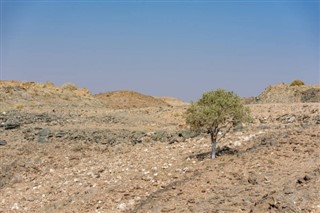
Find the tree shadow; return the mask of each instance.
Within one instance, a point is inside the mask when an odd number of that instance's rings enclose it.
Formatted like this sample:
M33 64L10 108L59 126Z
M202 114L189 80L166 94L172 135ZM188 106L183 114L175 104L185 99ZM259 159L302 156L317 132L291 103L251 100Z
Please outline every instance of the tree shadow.
M228 147L226 146L222 146L224 147L219 147L217 148L217 152L216 156L231 155L238 155L239 153L239 151L233 148ZM197 159L198 161L202 161L206 159L211 159L211 152L205 152L203 153L195 154L187 157L190 157L188 158Z

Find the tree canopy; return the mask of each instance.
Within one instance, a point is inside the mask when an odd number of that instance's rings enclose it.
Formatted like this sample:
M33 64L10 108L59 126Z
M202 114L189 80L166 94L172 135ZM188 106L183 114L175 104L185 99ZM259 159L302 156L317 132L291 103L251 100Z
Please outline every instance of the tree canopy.
M216 142L218 134L220 131L224 130L224 135L229 132L230 128L240 122L245 122L250 120L250 116L249 109L242 104L239 96L232 92L223 90L222 88L217 90L204 93L201 99L191 104L186 113L186 122L192 129L197 130L204 130L211 135L212 144Z

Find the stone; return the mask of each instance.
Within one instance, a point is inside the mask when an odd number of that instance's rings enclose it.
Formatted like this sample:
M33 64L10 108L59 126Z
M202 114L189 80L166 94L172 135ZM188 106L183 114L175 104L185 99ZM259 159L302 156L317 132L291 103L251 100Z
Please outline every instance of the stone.
M8 143L4 140L0 140L0 147L2 145L6 145Z
M174 206L168 206L163 208L162 207L161 212L168 212L173 211L177 208Z
M55 136L57 138L63 138L67 133L63 131L60 131L56 133Z
M16 122L9 122L4 124L4 129L7 130L16 129L20 127L20 123Z
M178 133L179 138L180 137L183 137L185 139L197 137L200 133L195 131L188 130L184 130Z
M38 132L38 142L40 143L44 143L48 142L49 137L52 137L52 133L51 133L50 129L46 128L42 129Z
M310 181L312 178L310 176L306 175L303 179L305 180L303 181Z
M124 203L120 203L117 207L119 210L124 211L127 207L128 206Z
M293 117L289 117L287 121L288 123L292 123L296 120L295 116L291 116Z

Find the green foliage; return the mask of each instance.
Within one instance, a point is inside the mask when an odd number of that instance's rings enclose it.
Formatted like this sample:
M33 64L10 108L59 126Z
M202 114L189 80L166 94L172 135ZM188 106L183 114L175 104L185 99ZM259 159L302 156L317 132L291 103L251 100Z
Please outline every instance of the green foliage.
M292 86L298 86L305 85L305 83L303 81L299 80L296 80L292 81L293 82L289 85Z
M240 97L233 93L234 92L229 92L222 89L217 90L204 93L201 99L191 105L188 109L186 113L186 122L192 129L197 130L205 130L210 133L216 136L221 129L227 127L231 127L235 125L240 122L245 122L250 120L250 116L249 109L242 104Z

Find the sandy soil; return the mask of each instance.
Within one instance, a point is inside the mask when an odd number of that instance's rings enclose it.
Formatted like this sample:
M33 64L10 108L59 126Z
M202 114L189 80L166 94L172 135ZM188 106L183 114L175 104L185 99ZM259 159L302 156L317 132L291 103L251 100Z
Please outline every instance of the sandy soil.
M99 105L95 106L89 105L57 107L43 106L26 106L22 108L9 110L1 114L0 138L8 143L0 146L0 212L165 212L320 212L320 103L298 104L262 104L250 105L254 119L253 123L245 126L238 126L225 138L219 141L220 155L214 160L209 159L210 145L208 135L202 134L190 137L182 135L187 131L183 116L186 106L154 107L135 109L107 109ZM16 125L8 126L10 122Z

